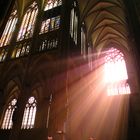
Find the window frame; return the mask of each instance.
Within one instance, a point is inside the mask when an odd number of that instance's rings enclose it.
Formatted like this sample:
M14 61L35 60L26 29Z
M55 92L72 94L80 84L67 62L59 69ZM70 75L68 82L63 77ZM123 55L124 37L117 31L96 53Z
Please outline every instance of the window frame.
M125 57L123 52L119 49L115 47L111 47L107 49L106 50L104 56L104 61L103 59L104 63L104 69L105 71L106 63L107 65L109 61L110 62L114 64L112 66L116 65L117 64L118 66L118 62L122 63L124 67L122 67L125 72L126 75L123 75L123 79L117 80L118 79L113 79L113 81L105 81L106 87L107 92L108 96L120 95L124 95L131 94L131 90L130 86L128 82L129 76L128 78L128 73ZM106 72L104 71L104 77L106 77ZM114 71L111 71L110 73L112 72L114 75ZM117 58L117 57L121 57L122 58ZM111 59L113 60L109 60L109 58ZM115 92L113 93L110 92ZM109 52L110 50L110 54ZM116 69L118 69L117 67ZM112 77L111 75L110 77ZM118 78L117 76L116 78ZM125 87L125 91L124 89Z
M23 16L19 31L17 37L17 41L21 41L27 39L34 37L33 36L34 31L37 19L39 9L38 8L38 4L34 1L27 9L25 12L24 16Z
M25 106L23 117L22 122L21 129L30 129L34 128L36 116L37 108L37 102L35 97L34 96L30 96L28 99L28 100ZM30 99L33 98L34 100L34 101L30 103Z
M1 129L7 129L5 130L9 129L12 129L13 125L13 116L14 112L17 107L16 102L17 104L17 99L16 98L12 98L8 103L8 106L7 104L5 111L4 109L4 114L1 126ZM15 102L12 106L12 101L13 103L15 99Z
M16 26L18 19L17 10L15 9L13 9L10 15L6 24L3 32L0 38L0 47L3 47L9 45L11 41L13 35L16 28Z

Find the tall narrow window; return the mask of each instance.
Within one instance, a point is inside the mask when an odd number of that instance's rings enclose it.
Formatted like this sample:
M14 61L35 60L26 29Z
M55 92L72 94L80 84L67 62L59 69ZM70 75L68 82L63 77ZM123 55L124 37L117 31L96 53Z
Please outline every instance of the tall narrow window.
M38 12L38 7L35 1L29 8L25 14L23 18L22 24L21 25L20 30L18 34L17 41L20 41L24 39L28 39L28 38L32 37L35 24L36 19Z
M128 77L127 73L126 66L123 53L119 51L119 50L115 48L113 48L109 49L106 53L105 60L105 81L107 85L107 91L108 95L112 95L125 94L130 94L130 88L128 82L127 84Z
M15 29L16 24L18 19L17 16L17 10L14 10L11 14L6 25L3 33L0 40L0 47L8 45L10 43L13 33Z
M70 22L70 31L71 39L72 37L75 43L76 44L77 44L77 40L78 26L78 17L74 8L71 9ZM76 6L76 5L75 4L75 6Z
M78 26L78 18L76 14L76 12L74 18L75 18L74 21L74 39L76 45L77 43L77 38Z
M73 36L74 24L74 7L71 11L70 20L70 34L72 38Z
M62 5L62 0L46 0L44 11L46 11L55 7Z
M12 119L14 111L15 111L17 99L13 99L8 105L7 109L6 109L4 117L1 128L4 129L11 129L13 125Z
M36 113L37 106L35 98L33 96L29 98L28 103L27 103L25 108L23 117L22 124L21 128L24 129L30 129L34 127L34 125Z

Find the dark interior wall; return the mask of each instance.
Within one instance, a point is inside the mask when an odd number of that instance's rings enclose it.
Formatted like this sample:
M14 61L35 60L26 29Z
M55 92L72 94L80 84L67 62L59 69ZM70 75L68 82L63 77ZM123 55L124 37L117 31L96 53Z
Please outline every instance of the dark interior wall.
M137 5L136 4L136 0L124 0L126 6L127 12L127 17L126 17L128 22L130 33L130 38L135 40L137 45L137 50L139 53L140 55L140 47L138 47L138 44L140 44L140 39L139 41L140 35L140 23L138 17L139 16L137 10L139 10Z
M2 24L3 26L2 22L3 24L3 19L5 18L7 11L8 13L8 8L10 11L10 8L9 8L12 3L14 3L15 0L0 0L0 9L1 7L0 12L0 29L2 27L3 29ZM0 31L0 33L1 33L1 32Z

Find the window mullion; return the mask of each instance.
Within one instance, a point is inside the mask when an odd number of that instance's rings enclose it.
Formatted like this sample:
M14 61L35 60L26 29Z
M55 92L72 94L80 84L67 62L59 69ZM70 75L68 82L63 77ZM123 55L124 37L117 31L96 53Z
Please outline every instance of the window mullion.
M12 20L13 19L10 19L9 23L5 31L3 41L2 47L4 44L8 33Z

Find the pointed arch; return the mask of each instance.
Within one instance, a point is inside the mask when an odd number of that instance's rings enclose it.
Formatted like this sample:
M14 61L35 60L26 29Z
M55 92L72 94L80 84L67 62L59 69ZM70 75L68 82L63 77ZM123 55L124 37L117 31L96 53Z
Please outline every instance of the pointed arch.
M1 129L12 129L15 117L14 119L14 113L17 108L17 103L20 92L19 88L15 81L14 80L10 80L12 81L9 81L7 86L5 90L6 94L5 92L5 104L4 109L2 115Z
M131 92L129 84L127 81L128 81L128 77L126 65L124 57L124 54L119 50L113 47L110 48L110 49L105 52L106 53L104 59L105 59L104 62L105 60L104 68L105 76L104 74L104 79L107 86L107 93L109 96L112 95L126 94L130 94Z
M20 29L18 34L17 41L22 41L20 40L31 38L33 35L34 28L36 20L36 19L38 12L38 6L36 2L33 2L29 7L24 16L22 21Z
M27 102L25 107L24 112L22 123L21 129L32 129L34 126L36 113L37 107L37 102L34 96L30 96L32 97L29 97L28 102Z
M12 122L13 114L14 112L17 107L17 105L16 107L17 99L15 98L11 100L8 104L8 106L5 112L5 113L2 124L1 129L11 129L13 125L13 120Z
M0 39L0 47L4 46L9 45L10 42L14 31L16 26L17 21L18 21L17 15L17 11L18 10L14 9L11 14L8 20L2 35Z

